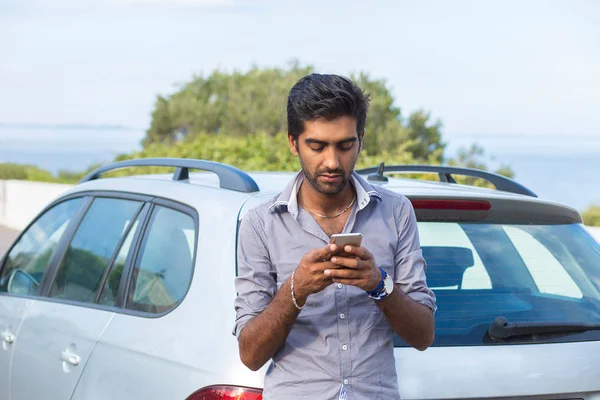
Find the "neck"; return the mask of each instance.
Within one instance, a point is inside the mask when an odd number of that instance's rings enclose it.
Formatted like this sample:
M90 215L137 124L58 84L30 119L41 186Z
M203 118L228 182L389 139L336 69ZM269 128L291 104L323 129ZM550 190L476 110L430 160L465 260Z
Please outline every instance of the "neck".
M326 215L330 215L345 208L351 203L355 196L355 190L350 180L346 186L340 193L333 195L327 195L319 192L310 185L306 179L302 183L299 192L299 197L302 203L314 211Z

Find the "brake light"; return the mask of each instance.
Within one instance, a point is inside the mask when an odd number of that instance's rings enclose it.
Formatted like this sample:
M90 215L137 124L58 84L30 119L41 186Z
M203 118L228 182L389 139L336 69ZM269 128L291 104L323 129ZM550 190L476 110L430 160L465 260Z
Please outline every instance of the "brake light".
M479 211L486 211L491 209L491 205L488 201L472 200L462 200L440 199L410 199L415 209L447 210L456 210Z
M237 386L216 385L214 386L207 386L195 392L188 397L187 400L262 400L262 390L260 389Z

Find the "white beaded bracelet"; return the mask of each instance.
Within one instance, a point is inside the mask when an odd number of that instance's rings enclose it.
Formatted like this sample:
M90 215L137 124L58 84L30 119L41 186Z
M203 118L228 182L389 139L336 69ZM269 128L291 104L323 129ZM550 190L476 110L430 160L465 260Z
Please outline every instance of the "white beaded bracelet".
M304 307L305 306L300 307L297 302L295 297L294 288L294 277L295 271L294 271L291 276L291 295L293 303L298 310L302 310Z

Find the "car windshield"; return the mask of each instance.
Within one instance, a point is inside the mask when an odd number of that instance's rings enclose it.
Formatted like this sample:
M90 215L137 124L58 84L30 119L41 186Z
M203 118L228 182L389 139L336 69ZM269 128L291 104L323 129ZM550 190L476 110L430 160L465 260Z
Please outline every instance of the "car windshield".
M600 246L580 224L553 225L531 225L476 223L419 222L421 244L427 264L427 282L437 296L436 333L435 346L496 344L487 336L487 329L496 317L503 316L510 322L569 323L600 323ZM600 331L589 331L573 334L559 334L531 335L511 339L510 343L562 342L600 339ZM406 346L401 339L395 338L396 346Z

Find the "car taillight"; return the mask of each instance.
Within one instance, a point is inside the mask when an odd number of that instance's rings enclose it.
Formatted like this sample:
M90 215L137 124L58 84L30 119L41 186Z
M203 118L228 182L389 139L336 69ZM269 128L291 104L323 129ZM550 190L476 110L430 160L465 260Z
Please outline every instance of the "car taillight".
M220 385L211 386L205 387L195 392L185 400L262 400L262 390L260 389L236 386Z
M491 205L488 201L472 200L461 200L439 199L411 199L414 208L417 209L444 210L454 210L477 211L486 211L491 209Z

